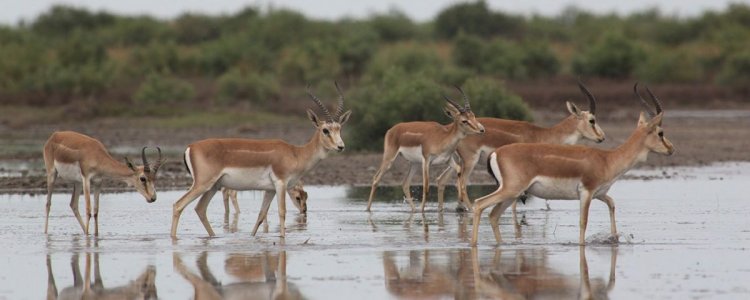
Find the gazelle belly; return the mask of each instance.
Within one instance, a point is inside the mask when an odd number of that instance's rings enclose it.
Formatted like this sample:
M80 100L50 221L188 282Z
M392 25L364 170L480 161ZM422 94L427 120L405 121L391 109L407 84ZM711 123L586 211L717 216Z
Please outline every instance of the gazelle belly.
M579 194L578 189L581 183L579 178L559 178L543 176L536 176L527 191L534 196L545 199L556 200L574 200L579 199Z
M273 178L271 167L260 167L256 168L224 168L223 175L220 181L221 186L237 190L249 190L253 189L262 190L274 190Z
M54 160L54 166L56 171L59 178L65 181L82 182L82 175L79 164L75 163L62 163Z
M402 147L398 150L404 158L410 162L415 163L421 163L423 159L422 152L422 148L421 146L417 146L415 147Z

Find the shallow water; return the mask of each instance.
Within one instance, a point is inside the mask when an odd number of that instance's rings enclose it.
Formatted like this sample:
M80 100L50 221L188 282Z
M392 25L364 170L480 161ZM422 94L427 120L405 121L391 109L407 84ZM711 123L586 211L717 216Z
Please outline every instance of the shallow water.
M606 205L595 201L591 208L586 247L577 247L578 201L550 201L552 211L543 210L545 201L534 199L519 207L518 219L526 222L517 233L509 211L502 217L501 226L505 243L496 247L486 216L481 221L479 247L469 248L470 215L453 212L454 200L445 205L452 210L438 214L436 202L429 203L427 213L409 213L399 194L400 188L382 188L371 214L365 212L367 188L309 187L308 216L298 215L292 205L287 203L287 238L282 241L278 236L278 217L274 207L269 215L270 227L253 238L250 234L262 198L259 192L240 192L241 214L225 218L222 202L217 195L209 207L209 219L218 236L209 239L192 209L185 209L175 242L169 236L172 204L183 192L161 192L157 203L149 204L136 193L107 194L102 197L100 237L84 237L68 206L69 194L54 195L48 236L43 234L44 196L0 195L0 299L37 299L56 294L61 298L100 297L157 295L161 299L269 298L279 295L289 299L488 298L576 298L588 295L598 298L750 298L750 198L750 163L667 170L667 174L680 174L669 179L619 181L610 191L617 204L617 225L621 236L619 246L608 245L609 220ZM493 187L481 187L470 190L473 197L487 193Z

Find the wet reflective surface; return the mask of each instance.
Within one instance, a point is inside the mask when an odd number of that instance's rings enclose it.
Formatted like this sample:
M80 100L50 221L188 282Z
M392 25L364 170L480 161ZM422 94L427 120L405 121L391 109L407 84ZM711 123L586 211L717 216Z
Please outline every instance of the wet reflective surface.
M449 211L438 213L433 200L425 214L407 212L409 206L400 200L400 188L385 188L379 192L371 214L364 212L368 188L309 187L308 215L304 216L290 210L287 215L287 238L278 238L278 218L274 207L269 215L270 226L255 237L250 235L262 198L258 192L240 192L241 214L225 216L222 202L217 196L209 206L209 218L218 236L209 239L195 214L188 210L182 215L177 241L169 237L172 204L183 192L160 192L158 202L149 205L134 193L102 195L99 238L83 236L68 206L70 194L54 195L48 236L43 234L44 196L0 195L0 299L272 299L276 299L503 298L507 299L646 298L750 298L750 186L750 164L728 164L710 168L680 168L667 171L671 179L627 180L618 183L610 190L617 204L617 225L621 235L619 245L608 245L609 220L605 204L596 202L592 205L586 247L577 247L578 201L550 201L551 211L544 210L544 201L534 199L519 207L518 223L528 224L516 226L509 212L501 218L501 229L506 243L496 246L485 214L478 248L468 247L471 215ZM470 189L472 197L484 194L490 187ZM662 170L633 172L647 177ZM456 202L448 202L445 207L453 208Z

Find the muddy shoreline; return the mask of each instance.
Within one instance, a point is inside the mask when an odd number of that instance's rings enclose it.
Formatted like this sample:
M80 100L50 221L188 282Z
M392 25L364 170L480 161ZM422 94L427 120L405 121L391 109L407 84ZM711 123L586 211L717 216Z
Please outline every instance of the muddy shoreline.
M125 155L135 157L141 145L158 146L165 150L168 161L159 174L158 190L186 190L191 184L191 178L184 168L181 156L184 147L192 141L212 137L281 138L292 143L301 144L307 140L312 130L305 122L250 127L241 125L220 128L158 129L127 126L129 121L99 120L85 123L45 125L18 129L0 128L0 140L9 150L0 153L0 193L38 194L46 192L46 182L40 150L42 145L51 132L58 130L75 130L99 138L118 157ZM638 169L657 169L667 166L701 166L717 162L750 161L750 107L745 109L668 111L664 121L665 134L673 141L677 151L673 156L668 157L651 154L647 162L639 165ZM347 152L342 154L333 153L302 178L306 185L335 185L368 186L380 162L382 154L369 152ZM608 139L602 144L583 143L603 148L613 148L622 143L635 126L637 112L621 109L600 117L600 123ZM381 185L399 185L407 170L403 160L399 157L389 173L384 176ZM538 124L551 125L565 116L561 111L536 111L535 116ZM472 184L492 184L493 182L484 169L483 164L479 164L472 176ZM106 182L104 191L128 191L124 185L114 182ZM432 166L431 177L436 177L446 166ZM56 188L60 191L70 188L60 183ZM679 174L664 174L661 176L679 176ZM419 179L415 177L413 185L418 185Z

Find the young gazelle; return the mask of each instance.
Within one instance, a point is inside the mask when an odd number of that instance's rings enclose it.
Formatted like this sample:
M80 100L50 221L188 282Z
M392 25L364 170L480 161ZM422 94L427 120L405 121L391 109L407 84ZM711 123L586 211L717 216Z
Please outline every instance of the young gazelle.
M144 196L147 202L151 203L156 201L156 192L154 187L157 171L163 162L160 149L157 147L159 157L154 165L147 161L145 153L146 147L142 148L141 155L143 166L135 166L125 157L126 163L119 162L112 157L101 142L88 136L70 131L61 131L53 133L44 145L43 153L47 177L47 196L45 225L44 232L47 233L52 194L54 185L58 178L73 183L73 191L70 206L81 227L86 235L89 231L89 221L92 216L90 196L93 189L94 199L93 215L95 222L94 234L98 235L98 216L101 181L104 177L120 180L133 187ZM85 226L78 210L78 203L81 190L83 190L87 217Z
M293 187L287 191L288 196L292 199L292 202L299 211L301 213L306 213L307 209L306 203L308 196L307 192L304 190L303 185L300 179ZM240 211L238 203L237 196L238 191L233 189L225 188L221 189L225 211L225 215L229 215L230 209L229 202L231 201L236 213L239 213Z
M174 203L171 235L175 237L180 216L186 206L200 196L202 196L195 208L200 220L210 236L215 235L206 216L206 209L211 199L220 188L224 187L236 190L263 190L265 193L258 219L253 230L253 236L265 218L274 195L278 196L278 207L281 237L285 236L285 217L286 213L285 196L287 188L294 185L298 179L328 155L329 151L344 151L344 144L340 134L342 125L349 119L351 111L344 112L343 99L340 89L336 86L339 96L336 112L332 115L326 107L308 90L308 94L325 115L326 119L322 120L311 110L307 110L308 116L316 129L309 142L302 146L295 146L280 140L224 139L207 139L190 144L185 151L184 160L193 178L193 183L189 191Z
M656 108L656 113L652 112L645 100L637 93L637 83L633 88L650 116L648 120L641 112L637 127L625 143L613 150L607 150L581 146L538 144L513 144L498 148L488 158L488 170L498 182L499 188L494 192L476 200L474 207L472 245L477 243L480 218L484 209L495 204L490 216L490 221L497 243L501 242L498 224L500 215L524 191L541 198L554 199L580 200L580 221L579 244L584 245L589 206L593 198L598 199L606 203L609 209L612 236L616 236L615 213L614 199L607 194L612 184L622 175L637 163L646 160L648 153L653 152L670 156L675 151L672 143L665 137L661 126L663 114L659 100L646 88Z
M366 211L370 211L376 188L381 178L390 168L396 158L400 153L410 164L408 173L402 185L403 191L412 211L415 209L409 188L412 177L420 164L422 168L423 186L421 209L423 212L429 189L429 168L431 164L438 164L447 162L454 152L458 143L468 135L484 133L485 129L482 124L477 121L474 114L471 110L468 99L458 86L464 100L463 107L446 97L445 113L454 120L451 124L443 125L436 122L411 122L399 123L388 130L385 136L383 157L381 165L374 177Z
M525 121L508 120L495 118L476 118L486 129L485 134L468 136L459 142L456 151L462 159L458 169L456 162L452 162L441 174L438 178L438 202L443 204L445 186L452 172L459 169L456 188L459 192L459 210L462 203L467 208L472 206L466 188L469 178L481 155L485 153L489 153L502 146L515 143L575 144L581 137L601 143L605 138L605 134L596 122L596 100L586 87L579 80L578 85L581 91L589 100L589 111L580 110L573 102L566 102L567 108L570 113L568 117L552 127L548 128L540 127Z

